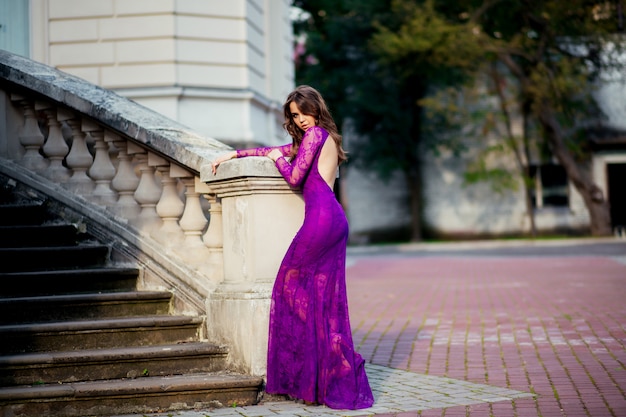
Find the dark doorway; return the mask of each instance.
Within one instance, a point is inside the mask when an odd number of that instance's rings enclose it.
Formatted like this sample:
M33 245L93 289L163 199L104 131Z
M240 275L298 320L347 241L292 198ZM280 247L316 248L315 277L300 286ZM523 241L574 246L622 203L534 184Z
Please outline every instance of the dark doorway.
M608 194L610 206L610 211L613 228L619 227L626 228L626 163L621 163L619 164L607 164Z

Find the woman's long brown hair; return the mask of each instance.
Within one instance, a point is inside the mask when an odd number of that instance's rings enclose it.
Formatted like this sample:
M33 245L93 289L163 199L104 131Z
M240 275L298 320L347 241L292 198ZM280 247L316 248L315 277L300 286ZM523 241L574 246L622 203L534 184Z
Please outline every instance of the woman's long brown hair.
M304 115L312 116L316 119L316 124L326 130L334 141L337 147L338 153L338 165L347 160L346 152L342 149L342 138L323 98L317 90L307 85L301 85L289 94L283 107L285 119L283 126L293 139L292 151L290 156L295 156L302 141L304 133L295 123L291 114L290 106L291 102L295 102L299 109Z

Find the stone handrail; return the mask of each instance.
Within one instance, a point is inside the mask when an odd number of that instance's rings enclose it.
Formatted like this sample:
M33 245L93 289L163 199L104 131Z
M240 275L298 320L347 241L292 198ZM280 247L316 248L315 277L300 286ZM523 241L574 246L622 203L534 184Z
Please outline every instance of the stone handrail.
M142 285L146 288L164 288L173 292L175 310L207 316L206 337L231 346L231 364L234 369L256 375L264 374L267 337L267 316L272 283L281 257L302 219L301 200L283 181L271 161L265 158L247 158L224 163L215 177L210 172L210 161L231 148L214 139L205 137L159 114L114 93L40 63L0 50L0 115L5 121L0 127L0 172L58 202L76 222L86 223L90 233L111 243L114 260L132 263L142 268Z

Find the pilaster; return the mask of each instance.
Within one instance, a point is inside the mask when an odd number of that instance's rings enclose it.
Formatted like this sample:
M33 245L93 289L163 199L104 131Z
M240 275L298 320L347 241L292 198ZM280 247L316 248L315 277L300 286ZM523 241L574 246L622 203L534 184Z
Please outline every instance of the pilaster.
M268 323L272 287L282 259L303 221L304 205L300 193L289 187L268 158L249 157L221 164L216 177L212 175L208 166L201 171L201 180L206 188L200 192L216 195L216 199L221 203L224 270L224 279L207 302L208 328L209 338L225 343L235 349L231 356L235 368L254 375L264 375L266 370Z

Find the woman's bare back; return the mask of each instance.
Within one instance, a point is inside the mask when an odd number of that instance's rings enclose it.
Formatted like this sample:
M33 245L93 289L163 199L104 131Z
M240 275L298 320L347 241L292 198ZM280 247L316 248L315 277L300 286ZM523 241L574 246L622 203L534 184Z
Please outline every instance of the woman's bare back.
M337 175L338 161L338 150L335 142L329 135L322 148L318 162L318 171L320 175L329 186L333 190L335 180Z

